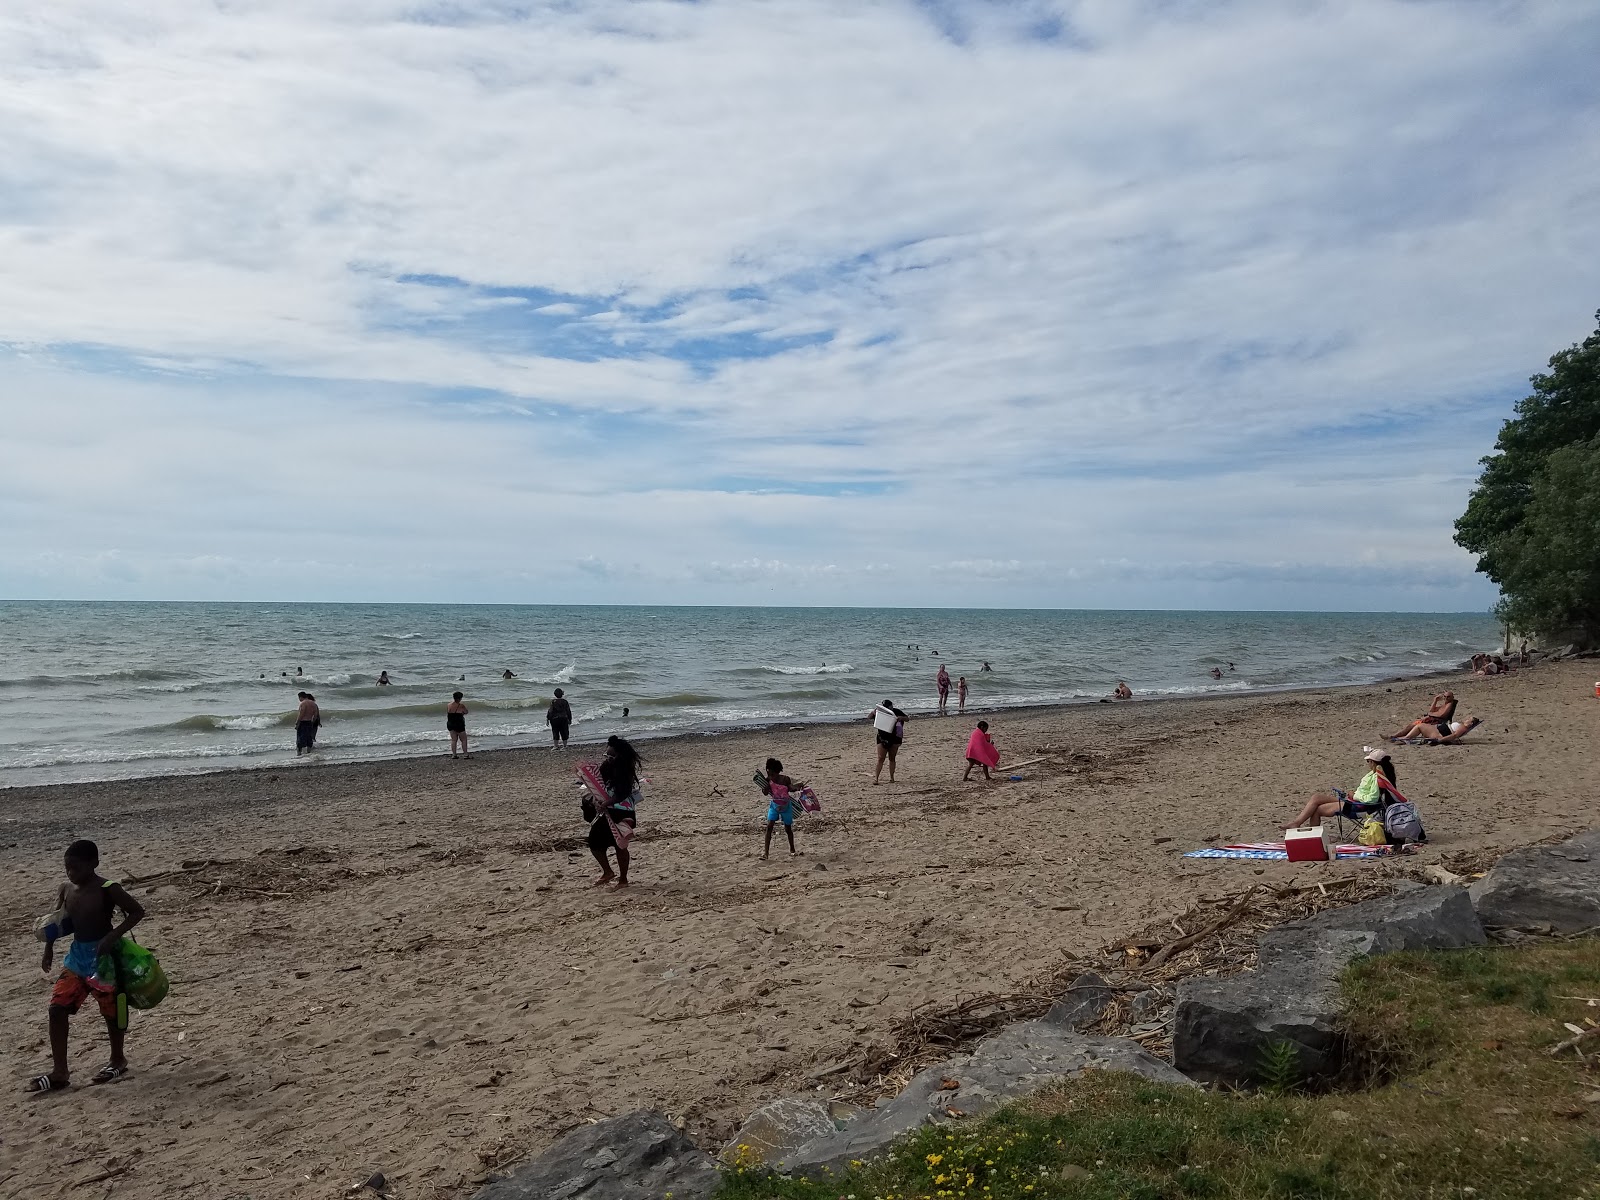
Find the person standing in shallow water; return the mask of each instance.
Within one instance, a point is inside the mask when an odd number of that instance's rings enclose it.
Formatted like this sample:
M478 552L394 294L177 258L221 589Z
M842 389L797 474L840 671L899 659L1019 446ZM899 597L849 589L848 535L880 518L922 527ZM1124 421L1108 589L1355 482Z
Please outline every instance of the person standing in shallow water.
M468 743L465 718L469 711L463 702L463 693L457 690L446 710L446 723L450 738L452 759L457 757L457 745L459 740L460 756L466 756Z
M320 710L313 697L310 693L302 691L298 693L299 702L296 715L296 757L313 752L316 735L320 725Z
M564 696L563 688L555 688L554 697L547 708L546 719L551 731L553 747L566 747L572 714L570 703Z
M969 687L964 675L959 678L957 683L958 713L964 713L967 700Z
M938 698L938 713L942 716L947 714L948 699L951 683L949 675L945 665L941 662L936 677L936 682Z

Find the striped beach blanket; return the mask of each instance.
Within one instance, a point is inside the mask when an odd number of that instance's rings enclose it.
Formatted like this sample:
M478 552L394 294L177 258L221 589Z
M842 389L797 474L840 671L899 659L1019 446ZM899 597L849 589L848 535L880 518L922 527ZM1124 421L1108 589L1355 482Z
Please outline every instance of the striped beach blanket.
M1183 857L1206 859L1271 860L1288 860L1288 854L1284 842L1233 843L1222 847L1206 848L1185 852ZM1389 854L1393 848L1387 846L1371 847L1358 844L1339 844L1334 847L1334 858L1339 860L1376 858Z

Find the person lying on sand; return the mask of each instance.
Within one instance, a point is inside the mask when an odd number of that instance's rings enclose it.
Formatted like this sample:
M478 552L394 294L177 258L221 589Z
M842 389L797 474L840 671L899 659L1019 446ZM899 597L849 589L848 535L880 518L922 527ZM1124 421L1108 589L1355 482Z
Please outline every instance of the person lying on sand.
M1458 701L1452 692L1446 691L1433 696L1428 711L1422 716L1395 733L1388 736L1388 740L1393 741L1416 737L1441 737L1449 734Z
M782 762L775 758L769 758L765 764L765 790L769 800L764 847L762 856L764 860L768 858L775 825L781 820L785 829L791 856L797 855L793 832L794 806L790 791L798 786L783 771Z
M124 1049L125 1029L119 1026L116 993L92 986L100 955L113 953L118 941L145 916L142 906L118 883L98 876L99 853L95 843L83 839L70 844L63 857L67 882L61 885L57 900L74 938L52 990L49 1008L49 1030L53 1064L51 1072L31 1079L26 1090L44 1093L69 1087L68 1042L69 1018L92 993L106 1023L110 1044L110 1062L92 1078L95 1083L111 1082L124 1076L128 1069ZM41 967L47 974L52 968L55 939L46 940ZM116 910L123 912L122 923L114 924Z
M1439 728L1435 733L1435 727L1429 727L1424 731L1405 738L1390 738L1391 742L1437 745L1457 744L1482 723L1481 719L1475 717L1468 720L1454 722L1448 727L1448 731Z
M1388 753L1380 748L1365 748L1364 760L1370 768L1353 795L1349 796L1337 789L1332 792L1321 792L1313 795L1288 828L1300 828L1333 816L1359 821L1381 809L1385 802L1385 793L1394 791L1397 780L1393 763Z

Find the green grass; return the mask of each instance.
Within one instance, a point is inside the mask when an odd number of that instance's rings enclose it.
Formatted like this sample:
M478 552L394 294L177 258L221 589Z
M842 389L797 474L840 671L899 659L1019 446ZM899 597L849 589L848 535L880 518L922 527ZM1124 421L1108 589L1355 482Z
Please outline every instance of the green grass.
M1093 1073L977 1122L925 1128L881 1159L823 1183L782 1179L753 1166L728 1173L718 1200L1164 1200L1199 1197L1287 1200L1381 1200L1406 1196L1550 1199L1600 1195L1600 1106L1584 1100L1600 1083L1600 1062L1593 1073L1570 1055L1552 1059L1546 1048L1569 1035L1562 1022L1600 1019L1600 1009L1566 997L1600 997L1600 942L1581 942L1390 956L1354 965L1345 981L1346 1009L1360 1060L1388 1082L1363 1090L1304 1096L1283 1083L1276 1094L1242 1095L1166 1087L1123 1075Z

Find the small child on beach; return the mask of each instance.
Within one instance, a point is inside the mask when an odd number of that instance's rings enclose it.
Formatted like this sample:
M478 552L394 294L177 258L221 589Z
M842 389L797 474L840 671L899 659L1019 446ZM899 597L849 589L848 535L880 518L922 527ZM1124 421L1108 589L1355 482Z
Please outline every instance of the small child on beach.
M965 783L970 777L970 773L974 766L982 767L985 780L991 780L990 771L991 767L998 768L999 757L998 750L988 732L989 727L987 721L980 721L970 737L966 752L967 766L962 778Z
M775 758L769 758L764 766L766 774L764 791L769 799L763 856L764 861L770 854L770 847L775 825L781 820L785 829L791 856L797 855L793 833L794 803L791 792L796 786L790 778L783 773L783 764Z
M116 993L91 985L100 955L114 953L117 942L145 916L142 906L118 883L98 876L99 851L93 841L77 840L65 850L64 864L68 882L61 884L57 904L74 937L53 988L49 1008L49 1030L53 1062L51 1073L33 1078L28 1085L29 1092L45 1092L64 1089L71 1085L67 1057L69 1018L92 992L106 1022L110 1043L110 1062L92 1078L98 1084L118 1080L128 1072L124 1049L125 1030L119 1022ZM41 965L46 975L52 969L55 937L47 937ZM119 908L124 918L119 926L112 921ZM58 927L51 934L66 932Z

